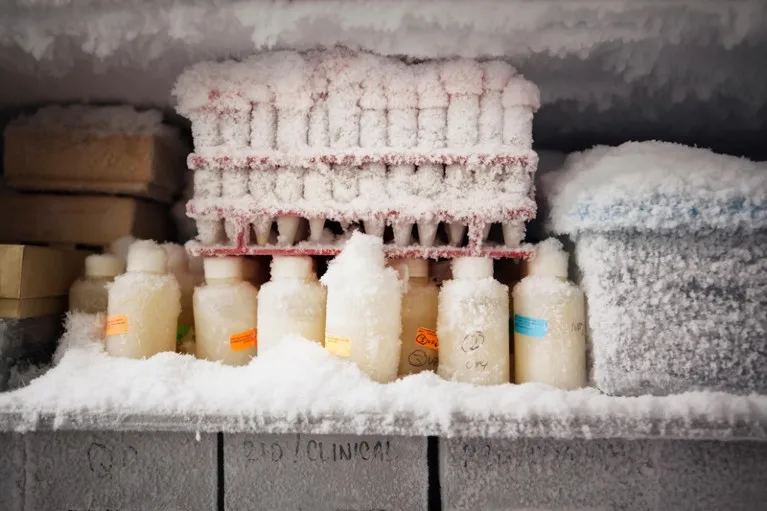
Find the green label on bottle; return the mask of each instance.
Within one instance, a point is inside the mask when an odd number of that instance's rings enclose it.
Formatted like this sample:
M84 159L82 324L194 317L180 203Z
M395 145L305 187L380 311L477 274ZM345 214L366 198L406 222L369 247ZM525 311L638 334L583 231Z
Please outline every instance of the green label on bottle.
M176 338L178 344L179 343L184 339L191 329L191 325L179 325L177 328L177 334Z

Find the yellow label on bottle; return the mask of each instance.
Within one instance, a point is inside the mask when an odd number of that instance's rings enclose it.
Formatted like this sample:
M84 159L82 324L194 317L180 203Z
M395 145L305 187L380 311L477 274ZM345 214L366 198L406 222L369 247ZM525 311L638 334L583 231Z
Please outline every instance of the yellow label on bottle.
M124 315L117 315L115 316L108 316L106 321L105 334L107 336L111 336L115 335L124 334L128 332L128 316Z
M229 340L230 346L233 351L240 351L257 346L257 329L252 329L230 335Z
M416 343L424 347L434 350L438 350L439 343L437 335L435 331L421 327L422 328L418 328L416 335Z
M347 338L329 335L325 335L325 348L336 356L347 358L351 355L351 340Z

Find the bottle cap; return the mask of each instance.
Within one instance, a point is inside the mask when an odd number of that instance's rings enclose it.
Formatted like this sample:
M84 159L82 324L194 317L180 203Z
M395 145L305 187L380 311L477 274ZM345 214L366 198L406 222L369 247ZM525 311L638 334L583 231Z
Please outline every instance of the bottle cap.
M271 263L271 280L284 279L303 279L316 278L314 271L314 264L312 258L307 256L274 256Z
M491 258L479 257L458 257L453 260L452 265L452 275L454 279L472 279L493 278L493 262Z
M555 238L548 238L536 246L535 252L531 259L527 261L527 274L531 275L546 276L558 278L568 278L568 264L569 254L565 251L561 242Z
M404 259L396 259L391 261L390 265L397 270L403 280L405 277L410 278L428 278L429 274L429 268L428 261L424 259L406 258Z
M105 277L112 278L124 272L125 268L125 262L120 258L111 254L94 254L86 257L85 262L85 276L90 277Z
M258 276L260 268L259 260L254 258L246 257L242 259L243 271L243 276L244 280L250 281L255 280Z
M168 265L166 252L156 243L150 240L139 240L131 244L128 251L127 262L127 268L128 272L144 272L162 274L168 273Z
M204 272L206 280L213 279L243 279L243 260L239 257L206 257L204 260Z

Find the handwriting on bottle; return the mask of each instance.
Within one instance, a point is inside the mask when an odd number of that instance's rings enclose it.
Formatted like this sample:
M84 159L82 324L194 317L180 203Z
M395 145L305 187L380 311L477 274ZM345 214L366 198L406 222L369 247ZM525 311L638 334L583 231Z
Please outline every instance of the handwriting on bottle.
M438 350L439 343L437 335L435 331L421 327L422 328L418 328L416 335L416 343L426 348L434 350Z
M105 334L106 336L110 336L122 334L126 334L128 331L128 316L124 315L116 315L114 316L108 316L106 321Z
M325 335L325 345L326 349L335 355L341 357L346 358L351 355L351 340L348 338L330 335Z
M233 351L241 351L247 349L252 348L257 346L257 328L248 330L230 335L229 340L230 346Z

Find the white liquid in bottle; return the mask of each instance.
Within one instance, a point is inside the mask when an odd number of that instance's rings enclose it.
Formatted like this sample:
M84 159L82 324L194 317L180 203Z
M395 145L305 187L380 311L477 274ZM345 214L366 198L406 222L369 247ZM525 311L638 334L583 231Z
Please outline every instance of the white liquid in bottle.
M407 287L402 299L402 308L401 312L402 322L402 346L398 372L400 376L417 373L426 370L436 371L438 360L438 342L436 332L439 288L431 282L428 276L428 261L420 259L394 260L391 265L397 269L403 281L407 283Z
M263 285L259 293L258 315L259 348L262 353L276 346L287 336L296 335L322 344L325 336L325 320L327 292L318 281L311 257L274 256L271 265L271 280Z
M117 277L109 288L106 336L106 351L111 355L132 358L146 358L164 351L175 351L177 323L180 312L180 293L178 284L174 276L168 273L166 252L154 242L141 240L132 244L128 253L126 273Z
M106 314L108 306L108 292L107 287L114 279L118 275L124 272L125 265L122 259L110 254L93 254L85 258L85 275L73 283L69 295L69 310L91 314L102 313Z
M453 280L445 281L440 292L437 332L440 344L438 374L446 379L482 385L488 385L508 383L510 378L509 336L508 323L508 287L493 279L493 262L490 258L462 257L454 260L452 266Z
M396 380L400 357L401 312L402 290L395 269L385 267L382 238L354 232L339 256L331 262L327 271L321 280L328 290L326 324L325 347L338 356L352 360L374 381L384 383Z
M535 256L528 263L528 275L513 289L514 318L515 383L533 382L542 383L569 390L586 386L585 305L583 292L574 284L567 280L568 266L568 256L558 240L552 238L539 244Z
M211 257L204 260L206 285L196 288L194 294L194 312L196 339L196 354L198 358L221 362L230 365L245 365L257 354L257 312L258 306L257 291L253 285L243 280L243 262L241 258L231 257Z

